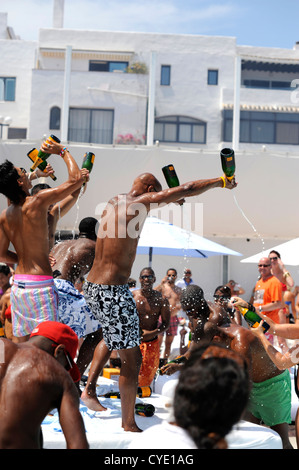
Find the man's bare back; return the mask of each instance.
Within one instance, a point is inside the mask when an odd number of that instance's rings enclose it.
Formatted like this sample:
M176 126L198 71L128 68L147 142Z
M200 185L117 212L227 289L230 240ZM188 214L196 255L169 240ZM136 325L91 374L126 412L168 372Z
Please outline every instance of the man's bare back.
M88 280L93 283L111 285L121 285L127 283L136 255L137 246L139 238L136 234L135 225L130 228L130 222L136 217L135 213L130 215L129 207L133 209L136 202L135 198L127 194L127 195L118 196L110 200L104 212L103 217L98 234L96 245L96 261L88 276ZM145 213L142 217L138 218L138 223L143 224L148 213Z
M69 412L67 419L63 424L65 436L70 445L75 439L71 437L72 429L76 429L78 416L75 412L78 407L78 394L70 376L57 361L46 352L28 343L18 345L6 339L0 339L0 349L3 360L0 364L0 449L36 449L41 447L40 435L40 427L43 420L52 409L59 408L62 416ZM61 409L63 397L65 410Z
M63 279L68 280L74 284L79 277L83 276L89 272L94 261L95 249L95 241L85 238L79 238L75 240L67 240L56 244L49 254L55 258L56 262L53 269L59 272L56 277Z
M254 383L259 383L281 374L283 371L279 370L271 360L265 353L264 349L260 341L253 334L250 330L239 325L231 324L230 326L218 329L220 338L233 350L243 355L248 361L250 377Z

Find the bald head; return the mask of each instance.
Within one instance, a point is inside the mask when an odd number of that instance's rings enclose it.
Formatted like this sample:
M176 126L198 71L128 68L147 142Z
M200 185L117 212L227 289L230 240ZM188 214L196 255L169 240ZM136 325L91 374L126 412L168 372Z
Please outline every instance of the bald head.
M271 276L271 263L269 258L265 257L264 257L260 259L258 266L259 271L263 280L265 280Z
M135 178L135 179L133 183L133 189L136 190L141 193L149 192L153 191L158 192L162 190L162 187L160 183L153 174L149 173L144 173Z

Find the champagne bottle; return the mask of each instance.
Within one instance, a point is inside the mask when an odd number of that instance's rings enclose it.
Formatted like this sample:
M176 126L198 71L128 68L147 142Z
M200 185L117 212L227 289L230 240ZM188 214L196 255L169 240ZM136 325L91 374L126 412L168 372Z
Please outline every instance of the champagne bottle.
M262 318L254 311L244 307L238 306L238 308L240 312L243 316L246 321L251 327L255 328L259 326L259 324L262 320ZM262 325L264 332L265 333L270 327L270 325L264 321L263 325Z
M95 157L94 153L90 152L86 152L83 158L82 169L85 168L89 170L89 172L91 172L93 167Z
M113 391L109 392L108 392L103 395L100 395L106 398L116 399L120 399L121 398L120 396L120 392Z
M85 168L89 170L89 172L91 172L93 167L95 155L91 152L86 152L83 159L82 165L81 169ZM84 187L86 183L83 183L83 185Z
M136 397L147 397L151 396L152 391L151 388L152 387L146 386L142 387L138 387L137 390ZM102 397L109 398L114 398L121 399L120 392L114 391L110 391L103 395L101 395Z
M39 150L38 153L39 160L40 159L44 161L52 154L44 152L41 150ZM60 139L55 136L53 134L49 136L46 142L50 140L55 141L58 143L60 143ZM31 171L35 170L38 165L40 162L38 159L32 166L30 169Z
M46 166L47 166L47 162L45 160L38 158L38 153L38 151L36 148L32 148L27 154L27 155L33 163L35 163L37 159L38 159L37 164L36 166L35 164L35 168L38 167L41 171L45 172ZM55 181L57 179L55 175L51 173L50 177ZM34 171L31 166L30 170L31 172Z
M149 404L142 403L138 403L136 404L135 405L135 410L136 414L141 415L139 416L149 417L153 416L155 412L155 408L153 405Z
M167 362L166 366L167 364L171 364L173 363L178 364L186 362L186 357L182 355L180 356L178 356L174 359L168 362ZM162 375L165 373L160 369L158 369L159 374Z
M138 387L137 390L137 396L141 398L143 397L147 397L151 396L152 392L151 387L149 386L144 386L142 387Z
M162 170L163 173L169 188L175 187L180 185L179 180L176 173L174 166L171 164L168 165L163 167Z
M234 176L236 167L235 165L235 161L234 150L230 148L223 148L220 153L221 159L222 169L228 180L231 180Z

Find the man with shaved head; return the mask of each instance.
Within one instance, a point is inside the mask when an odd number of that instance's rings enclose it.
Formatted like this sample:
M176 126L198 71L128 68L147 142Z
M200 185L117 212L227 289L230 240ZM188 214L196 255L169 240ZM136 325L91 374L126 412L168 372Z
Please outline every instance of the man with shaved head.
M103 331L103 339L96 348L90 370L86 387L80 396L87 406L96 411L100 411L104 409L97 399L96 392L96 381L112 350L117 350L121 361L121 368L119 384L122 412L122 425L125 431L140 432L135 420L135 404L138 381L138 375L141 363L139 318L135 302L127 284L135 258L140 232L152 205L166 204L178 202L187 197L196 196L210 189L225 187L232 190L237 185L234 179L230 181L223 177L212 179L192 181L176 187L163 190L159 181L151 173L144 173L137 177L128 193L116 196L109 201L103 212L98 233L94 262L84 287L84 292L88 305L101 324Z
M260 259L258 266L259 271L260 275L260 279L256 283L254 291L254 298L253 302L257 312L262 313L262 312L268 316L277 323L279 323L279 312L280 308L283 308L282 299L282 286L280 281L272 274L271 267L271 263L269 258L265 257Z

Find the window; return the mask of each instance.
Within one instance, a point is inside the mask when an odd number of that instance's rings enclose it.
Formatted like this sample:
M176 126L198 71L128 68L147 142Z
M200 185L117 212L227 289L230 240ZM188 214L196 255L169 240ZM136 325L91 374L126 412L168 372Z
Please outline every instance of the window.
M206 122L183 116L167 116L165 117L156 118L155 122L154 139L163 142L199 143L206 143Z
M212 69L208 70L208 77L207 81L208 85L218 85L218 70L210 70Z
M15 94L16 80L17 79L13 78L0 77L0 101L15 101Z
M126 70L128 66L128 62L126 61L91 61L93 60L89 61L89 71L111 72L126 72Z
M160 84L164 86L170 86L170 80L171 70L171 66L169 65L162 65L161 68L161 75Z
M246 111L241 111L240 116L240 142L247 143L254 143L295 145L299 145L299 114L295 113L281 113ZM225 110L223 113L223 141L232 141L232 133L233 111L229 110Z
M248 79L244 79L243 82L243 86L249 88L266 88L279 89L283 90L284 89L289 90L292 88L291 85L291 81L280 81L276 80L276 81L272 80L268 80Z
M15 128L9 127L7 131L7 138L10 139L26 139L27 133L27 129L25 128Z
M59 130L60 128L60 124L61 112L60 108L55 106L56 107L52 107L50 111L50 124L49 128L52 130Z
M76 142L98 143L103 144L112 144L113 140L113 132L114 112L113 110L93 109L84 109L70 108L69 119L68 140Z

